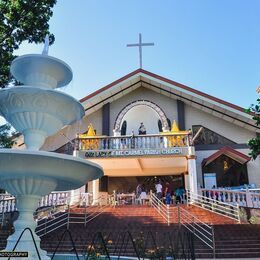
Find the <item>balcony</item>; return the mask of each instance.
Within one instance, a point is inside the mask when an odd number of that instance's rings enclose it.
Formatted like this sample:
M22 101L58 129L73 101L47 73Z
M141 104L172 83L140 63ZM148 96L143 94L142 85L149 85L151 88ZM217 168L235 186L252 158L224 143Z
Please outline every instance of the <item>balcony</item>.
M177 155L181 156L194 155L194 151L193 146L191 146L191 131L180 131L177 133L167 133L155 134L141 135L111 136L93 136L79 137L77 140L78 149L82 158L83 152L85 158L93 158L116 157L131 157L154 156L162 156Z
M75 155L98 164L102 167L106 176L114 177L127 176L146 176L169 175L178 175L188 171L187 163L188 157L195 155L194 146L191 145L192 141L192 136L191 131L171 131L158 134L135 135L117 136L95 136L95 134L90 127L88 133L83 135L80 135L77 140L77 150Z

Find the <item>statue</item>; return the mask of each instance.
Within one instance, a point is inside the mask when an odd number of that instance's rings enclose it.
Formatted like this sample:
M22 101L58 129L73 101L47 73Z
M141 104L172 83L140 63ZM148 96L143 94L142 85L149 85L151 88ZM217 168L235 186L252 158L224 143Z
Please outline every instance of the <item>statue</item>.
M138 134L141 135L145 135L146 133L146 129L143 123L141 123L139 129L138 130Z

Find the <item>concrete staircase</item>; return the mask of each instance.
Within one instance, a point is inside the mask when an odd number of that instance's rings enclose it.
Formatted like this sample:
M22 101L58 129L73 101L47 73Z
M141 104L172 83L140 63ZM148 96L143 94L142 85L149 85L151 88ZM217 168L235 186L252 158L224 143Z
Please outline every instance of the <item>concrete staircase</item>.
M90 246L94 234L99 231L109 240L114 241L118 240L119 234L129 230L134 237L139 238L141 233L145 237L150 232L152 232L157 241L158 245L165 245L165 239L170 233L173 238L176 233L178 228L177 207L171 207L171 211L173 216L169 227L155 209L147 206L128 206L119 206L115 208L111 207L106 209L106 211L84 227L84 225L70 225L70 229L77 245L78 252L85 252L87 247ZM218 258L251 257L260 257L260 226L244 224L238 224L233 220L225 217L194 206L189 206L181 205L186 209L201 220L206 223L214 225L216 246L216 254ZM211 258L213 255L211 249L202 243L199 239L195 238L194 242L196 258ZM54 234L50 234L42 239L42 245L45 250L52 252L55 248L55 244L49 241L55 241L58 237L54 238ZM72 248L68 238L58 251L63 252L68 252ZM135 254L131 246L125 252L126 255ZM77 208L74 212L83 213L83 209ZM66 229L61 229L55 235L59 235ZM111 253L114 246L110 245Z
M169 227L153 207L145 206L138 206L124 205L126 206L109 207L100 215L87 224L86 227L82 224L70 224L70 230L78 252L85 253L87 249L91 244L94 234L99 231L103 234L104 238L109 241L108 248L110 253L114 253L116 241L122 239L119 235L129 230L135 239L148 236L153 235L156 241L157 246L166 246L169 236L176 240L176 236L178 227L177 208L172 206L170 209L173 216ZM205 210L194 206L180 205L204 222L214 226L216 253L216 258L247 258L251 257L260 258L260 225L238 224L233 220L228 218ZM60 238L66 227L62 227L49 234L43 236L41 244L42 248L50 252L54 251ZM212 258L212 250L200 241L199 239L195 238L194 243L196 258ZM72 246L67 235L58 252L71 252ZM7 231L0 231L0 249L4 248L8 234ZM133 246L129 243L123 254L133 256L134 254ZM79 216L80 212L83 216L85 208L74 208L71 212L72 215ZM91 212L99 210L98 208L93 207L87 210ZM148 241L151 245L152 250L152 242Z

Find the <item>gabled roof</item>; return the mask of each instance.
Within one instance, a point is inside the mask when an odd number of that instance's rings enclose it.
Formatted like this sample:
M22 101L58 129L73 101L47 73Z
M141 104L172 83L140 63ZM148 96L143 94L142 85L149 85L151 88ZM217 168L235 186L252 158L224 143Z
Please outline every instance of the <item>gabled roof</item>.
M233 104L202 92L182 84L163 77L142 69L138 69L115 81L88 95L80 100L86 110L86 114L90 114L99 109L105 104L115 100L140 87L144 87L172 98L181 100L185 103L194 107L197 108L240 126L255 131L260 132L260 128L256 126L254 120L252 120L252 116L246 113L242 107Z
M219 157L219 156L224 155L225 155L240 163L241 164L243 164L249 161L250 161L251 158L248 156L228 146L225 146L215 153L211 155L207 158L203 159L202 164L202 166L205 166L209 164Z

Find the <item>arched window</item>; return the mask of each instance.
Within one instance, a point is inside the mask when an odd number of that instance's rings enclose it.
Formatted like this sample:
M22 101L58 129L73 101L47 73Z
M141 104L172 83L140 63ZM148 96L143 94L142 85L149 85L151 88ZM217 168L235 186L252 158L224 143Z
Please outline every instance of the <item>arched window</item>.
M125 119L122 124L121 131L121 135L126 135L127 127L127 122Z

